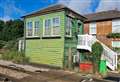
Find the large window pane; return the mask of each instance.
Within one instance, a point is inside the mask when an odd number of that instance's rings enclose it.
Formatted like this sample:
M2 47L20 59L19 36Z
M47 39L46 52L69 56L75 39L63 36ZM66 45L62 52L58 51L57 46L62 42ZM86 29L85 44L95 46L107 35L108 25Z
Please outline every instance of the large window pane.
M112 32L115 33L120 33L120 19L118 20L112 20Z
M89 34L96 34L96 23L94 22L95 23L90 23L89 32Z
M52 20L48 19L46 21L45 19L45 24L44 35L51 35L51 21Z
M40 29L40 25L39 21L35 21L35 25L34 32L34 36L39 36Z
M71 36L72 23L72 19L68 17L67 16L66 24L67 22L66 27L66 36Z
M33 34L32 30L33 32L32 23L33 22L28 22L27 25L27 29L26 27L27 32L27 36L32 36L32 32Z
M60 33L60 18L58 17L54 18L53 19L53 35L59 35Z
M120 47L120 41L112 41L112 47Z

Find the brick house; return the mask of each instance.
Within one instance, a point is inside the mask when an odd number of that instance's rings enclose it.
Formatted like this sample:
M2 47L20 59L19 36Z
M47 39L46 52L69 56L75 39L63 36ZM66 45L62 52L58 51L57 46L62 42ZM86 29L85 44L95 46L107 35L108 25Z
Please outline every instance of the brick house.
M120 33L120 11L116 10L108 10L110 11L106 11L90 14L84 16L88 19L84 22L84 33L87 34L91 34L97 38L99 40L105 44L110 47L120 48L120 38L109 38L105 37L110 33L114 33L112 34L116 33Z

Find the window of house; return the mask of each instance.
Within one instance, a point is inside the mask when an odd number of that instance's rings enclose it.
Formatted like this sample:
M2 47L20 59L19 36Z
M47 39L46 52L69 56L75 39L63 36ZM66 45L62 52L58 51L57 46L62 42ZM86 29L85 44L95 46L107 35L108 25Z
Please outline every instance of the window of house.
M32 36L33 32L32 22L28 22L27 24L26 35L28 36Z
M71 37L72 35L72 19L69 17L67 17L66 24L66 33L65 31L66 36Z
M120 47L120 41L112 41L112 47Z
M112 32L115 33L120 33L120 19L118 20L112 20Z
M92 23L90 23L89 30L89 34L96 34L96 23L94 22Z
M35 25L34 30L34 36L39 36L40 28L40 22L39 21L35 21L34 24L35 24L34 27Z
M45 20L44 27L44 36L56 36L60 35L60 17L53 17L55 18L47 19Z
M44 35L46 36L50 36L51 34L51 19L46 19L45 22Z
M58 17L54 18L53 19L53 35L59 35L60 33L60 18Z

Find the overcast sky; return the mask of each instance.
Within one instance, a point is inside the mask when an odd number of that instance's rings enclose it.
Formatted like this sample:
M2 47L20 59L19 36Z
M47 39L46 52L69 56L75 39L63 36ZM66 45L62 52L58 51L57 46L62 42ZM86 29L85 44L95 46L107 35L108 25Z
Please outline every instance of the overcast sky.
M0 19L5 20L13 19L17 19L24 15L29 13L40 9L48 6L51 5L60 3L65 5L69 7L79 13L83 15L86 14L98 12L102 11L111 10L117 9L120 10L120 0L0 0Z

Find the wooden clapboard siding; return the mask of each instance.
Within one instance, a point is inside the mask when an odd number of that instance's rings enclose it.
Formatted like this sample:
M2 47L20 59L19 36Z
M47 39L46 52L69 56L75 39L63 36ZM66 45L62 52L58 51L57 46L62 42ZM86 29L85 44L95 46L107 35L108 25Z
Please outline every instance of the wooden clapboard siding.
M88 34L89 32L89 23L85 23L84 26L84 34Z
M65 24L64 17L65 19L64 11L60 11L62 12L57 12L44 15L36 16L37 17L26 18L25 23L26 21L26 23L30 21L34 22L36 20L40 20L40 39L26 39L26 43L25 47L26 45L25 52L26 56L28 56L29 57L31 62L33 63L44 64L54 66L61 67L62 69L63 65L64 49L64 25L65 27L64 22ZM60 17L60 38L42 38L43 36L43 31L44 23L43 21L48 18L53 18L55 17Z
M110 20L108 21L102 21L96 22L97 26L96 24L97 28L97 39L98 39L105 44L110 47L111 47L111 39L107 38L106 35L112 32L112 21Z
M96 22L97 26L97 35L107 35L107 34L112 32L112 21L111 20L109 21L104 21Z

